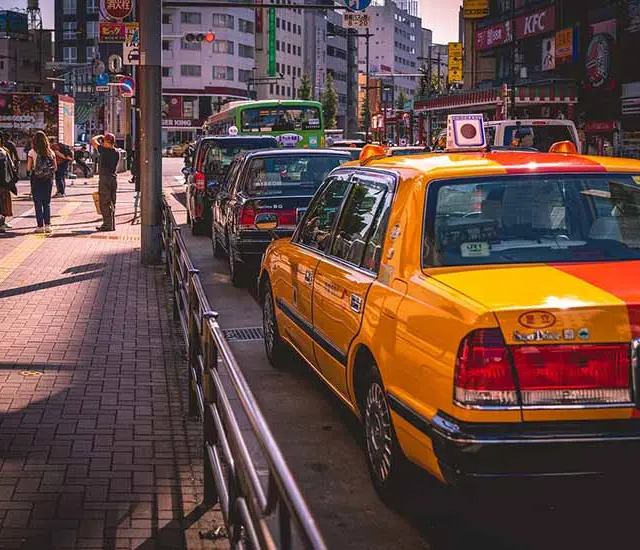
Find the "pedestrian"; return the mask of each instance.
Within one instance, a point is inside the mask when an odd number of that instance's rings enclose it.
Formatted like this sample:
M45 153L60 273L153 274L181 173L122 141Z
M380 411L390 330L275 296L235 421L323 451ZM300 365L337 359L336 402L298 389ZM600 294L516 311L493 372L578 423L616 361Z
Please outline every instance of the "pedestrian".
M18 181L17 170L12 160L10 151L7 149L4 140L4 136L0 135L0 233L4 233L13 227L6 220L13 215L11 193L17 194L16 182Z
M98 188L100 209L103 220L102 225L97 227L97 231L115 231L115 211L117 187L117 168L120 160L118 151L115 148L115 137L111 132L104 135L100 135L94 136L91 140L91 144L99 153L99 179Z
M51 146L56 156L57 167L55 177L57 191L53 198L65 197L66 181L66 175L68 170L69 162L74 159L71 150L66 144L60 143L56 143Z
M5 133L3 137L4 147L8 151L12 161L14 165L16 176L19 177L20 159L18 153L17 147L15 143L11 138L10 134Z
M50 204L54 178L57 167L56 156L52 150L47 136L41 130L34 134L32 141L32 146L29 152L27 162L27 171L30 175L31 185L31 193L34 201L37 224L36 233L52 233L51 220Z
M82 144L81 148L75 150L74 155L74 159L76 164L83 172L85 179L89 177L90 172L90 168L86 163L86 159L88 155L87 146L84 144Z

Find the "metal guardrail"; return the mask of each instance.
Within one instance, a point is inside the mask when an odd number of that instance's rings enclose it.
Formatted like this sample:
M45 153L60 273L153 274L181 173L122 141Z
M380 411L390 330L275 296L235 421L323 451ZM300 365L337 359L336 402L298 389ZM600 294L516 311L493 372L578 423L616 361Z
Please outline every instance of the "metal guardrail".
M203 419L204 445L204 504L210 506L219 502L232 548L277 549L289 550L299 546L316 550L326 549L326 545L282 455L217 321L218 315L211 309L198 274L189 257L180 229L168 204L163 197L162 219L163 225L162 236L167 274L170 278L173 292L173 317L179 323L187 346L189 381L189 414ZM258 470L253 462L220 375L220 368L225 368L239 403L259 444L268 467L268 481L266 491L260 480Z

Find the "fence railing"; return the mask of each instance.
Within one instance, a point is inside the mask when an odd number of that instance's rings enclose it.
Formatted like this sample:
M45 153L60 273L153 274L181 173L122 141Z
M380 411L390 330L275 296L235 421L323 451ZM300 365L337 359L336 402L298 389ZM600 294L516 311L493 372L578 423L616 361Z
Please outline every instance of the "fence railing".
M170 277L173 293L173 316L180 325L187 347L189 382L189 414L202 418L204 437L204 503L209 506L219 503L230 542L234 548L280 549L287 550L300 546L311 549L325 549L326 545L265 420L218 323L217 314L211 309L198 274L190 259L179 228L170 207L163 197L163 246L167 273ZM264 488L240 427L221 377L221 368L225 371L241 408L259 445L268 470L268 481Z

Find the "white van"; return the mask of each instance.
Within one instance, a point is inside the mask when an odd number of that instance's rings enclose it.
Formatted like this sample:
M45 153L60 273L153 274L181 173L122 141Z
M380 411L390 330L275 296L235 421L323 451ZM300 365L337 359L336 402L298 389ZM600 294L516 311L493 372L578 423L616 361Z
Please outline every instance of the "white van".
M533 147L542 152L547 152L552 145L559 141L572 141L581 154L581 146L575 125L571 120L561 119L523 119L521 120L502 120L485 122L485 130L486 140L489 145L500 146L510 146L515 137L524 138L523 146Z

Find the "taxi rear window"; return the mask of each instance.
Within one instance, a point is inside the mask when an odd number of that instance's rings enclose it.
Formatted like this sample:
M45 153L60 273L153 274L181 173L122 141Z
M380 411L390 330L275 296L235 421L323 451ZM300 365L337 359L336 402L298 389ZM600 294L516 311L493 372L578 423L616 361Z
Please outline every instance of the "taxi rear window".
M423 243L423 267L550 262L584 262L640 259L640 176L627 174L606 174L602 175L545 175L489 178L433 182L429 188L425 212L425 227Z
M505 126L503 146L514 146L533 147L542 152L548 152L551 146L558 141L572 141L575 145L575 139L567 125L551 124L547 125L517 125Z

